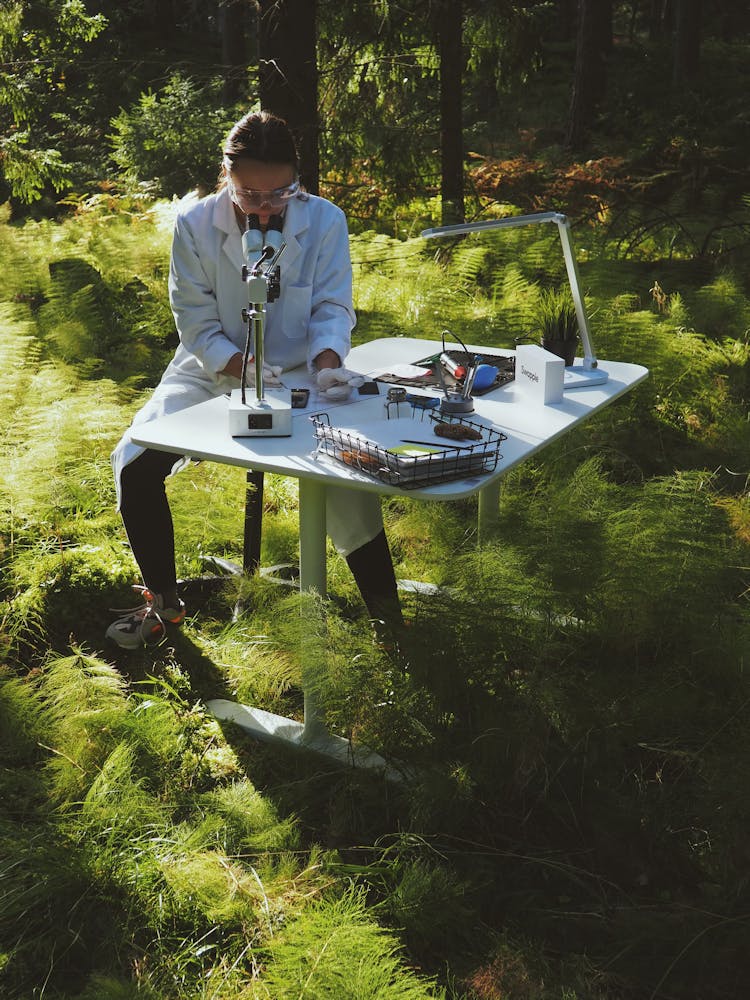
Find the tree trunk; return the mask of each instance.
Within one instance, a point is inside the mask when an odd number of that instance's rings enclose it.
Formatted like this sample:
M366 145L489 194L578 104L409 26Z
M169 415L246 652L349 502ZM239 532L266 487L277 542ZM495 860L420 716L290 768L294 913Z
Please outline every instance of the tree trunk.
M676 0L673 67L673 84L677 87L691 83L698 76L701 33L701 0Z
M721 0L718 4L718 12L720 27L720 34L723 41L728 42L737 41L750 30L750 10L747 4L747 0Z
M462 106L463 45L462 47L463 9L462 0L442 0L438 7L438 40L440 71L441 157L441 209L442 223L446 225L464 221L464 171Z
M558 0L556 7L556 21L558 34L561 41L569 42L575 40L576 32L576 9L577 5L576 0Z
M578 9L578 29L576 51L575 71L566 138L566 144L569 148L576 149L582 145L586 132L592 121L597 101L603 92L606 81L605 60L601 45L601 29L597 31L598 16L596 9L598 0L579 0Z
M222 96L224 104L233 104L247 94L247 61L245 31L245 21L248 7L247 0L223 0L219 8L221 24L222 58L224 80Z
M649 16L648 20L649 38L651 41L655 41L662 37L664 32L663 19L664 7L663 0L650 0L649 7Z
M259 0L259 78L261 106L286 120L295 136L300 158L300 174L302 182L310 193L317 194L319 190L319 156L318 141L319 127L317 103L318 76L316 50L316 0Z
M147 8L146 21L157 33L164 42L172 39L175 33L175 27L179 21L179 13L174 8L173 0L153 0Z
M599 0L594 4L595 24L594 28L595 44L601 55L602 66L607 56L611 54L613 46L613 5L612 0Z
M649 22L649 37L651 41L657 41L665 37L671 30L673 18L673 4L672 0L651 0Z

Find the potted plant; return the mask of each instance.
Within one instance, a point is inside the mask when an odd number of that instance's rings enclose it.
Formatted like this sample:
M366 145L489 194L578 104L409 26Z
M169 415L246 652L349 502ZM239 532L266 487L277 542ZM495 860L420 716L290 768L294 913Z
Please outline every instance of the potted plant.
M535 318L541 335L541 346L552 353L563 358L566 366L571 366L574 361L579 337L578 322L574 303L570 292L551 289L545 289L540 294Z

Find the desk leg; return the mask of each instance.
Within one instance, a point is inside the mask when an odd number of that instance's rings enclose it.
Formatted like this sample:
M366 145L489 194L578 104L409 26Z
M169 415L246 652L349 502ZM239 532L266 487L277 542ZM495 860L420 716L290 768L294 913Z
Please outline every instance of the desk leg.
M267 712L261 709L220 699L209 701L207 707L217 719L232 721L257 739L313 751L341 765L355 766L375 769L382 772L392 780L401 780L403 775L390 768L384 759L366 749L353 746L349 740L327 733L314 687L306 674L304 650L302 660L302 680L304 692L304 723ZM300 590L313 591L322 597L326 594L326 549L325 484L302 478L299 485L300 551Z
M319 481L301 479L299 483L300 578L300 589L302 593L308 591L324 597L327 585L326 562L326 494L325 485ZM328 739L328 734L322 719L314 688L306 674L303 649L302 678L304 694L304 730L302 736L303 742L314 742ZM307 610L311 605L303 604L303 609Z
M300 578L300 590L315 590L321 596L325 596L327 587L326 566L326 491L324 483L302 478L299 483Z
M263 471L248 470L246 474L246 487L243 541L243 571L248 574L252 574L259 569L261 561L261 552L264 476Z
M499 516L500 480L493 483L481 489L478 494L478 533L480 545L487 541L489 535L497 524Z

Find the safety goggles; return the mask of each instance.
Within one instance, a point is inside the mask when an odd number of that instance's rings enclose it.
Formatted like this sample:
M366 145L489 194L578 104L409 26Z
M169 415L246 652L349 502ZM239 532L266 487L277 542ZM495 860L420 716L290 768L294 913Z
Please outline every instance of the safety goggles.
M238 187L229 176L228 181L229 190L233 201L243 210L252 209L258 209L264 206L277 209L285 207L288 202L298 194L300 187L300 182L296 179L289 185L269 191L263 191Z

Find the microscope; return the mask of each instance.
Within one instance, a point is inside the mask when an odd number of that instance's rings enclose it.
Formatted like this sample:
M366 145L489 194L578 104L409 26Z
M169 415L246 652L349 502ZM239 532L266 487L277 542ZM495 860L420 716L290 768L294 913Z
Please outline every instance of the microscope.
M282 236L283 219L278 214L270 217L265 235L261 231L258 215L247 215L247 224L242 239L243 253L242 280L247 285L248 305L242 312L242 317L248 328L243 356L241 386L231 392L229 404L229 424L231 437L283 437L292 435L291 390L281 387L264 387L264 338L266 306L276 300L280 293L280 268L278 262L286 246ZM251 359L255 361L255 384L253 388L246 386L247 367Z

